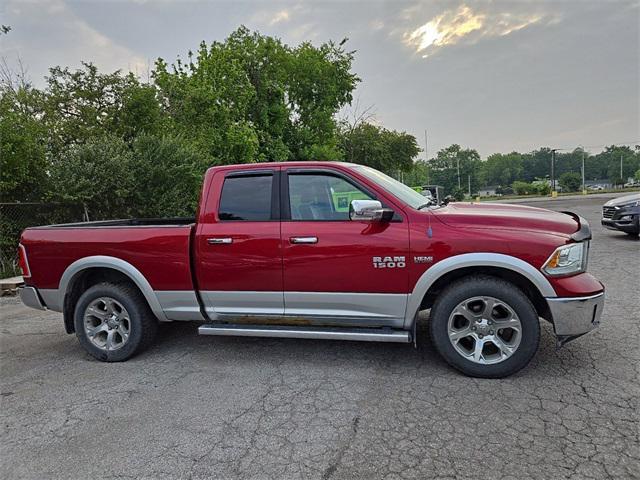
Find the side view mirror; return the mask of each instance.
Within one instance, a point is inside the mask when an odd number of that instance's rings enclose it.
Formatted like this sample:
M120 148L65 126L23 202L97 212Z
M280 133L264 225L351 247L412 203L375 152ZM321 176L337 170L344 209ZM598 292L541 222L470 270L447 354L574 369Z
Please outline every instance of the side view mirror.
M394 214L393 210L387 208L383 208L381 202L374 200L352 200L349 209L349 218L353 221L378 222L390 222Z

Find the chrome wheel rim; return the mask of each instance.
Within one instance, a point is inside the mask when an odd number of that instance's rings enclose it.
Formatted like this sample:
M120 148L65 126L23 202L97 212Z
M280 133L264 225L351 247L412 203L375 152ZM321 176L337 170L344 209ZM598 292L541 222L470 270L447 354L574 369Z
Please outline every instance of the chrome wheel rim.
M120 349L128 342L130 335L131 323L129 314L122 304L116 300L110 297L99 297L91 302L84 311L84 330L87 337L92 344L101 349L107 351L111 351Z
M522 324L517 314L507 303L494 297L486 296L476 296L462 301L453 309L448 321L448 336L449 340L457 352L466 359L474 363L486 365L500 363L511 357L517 350L520 344L522 336Z

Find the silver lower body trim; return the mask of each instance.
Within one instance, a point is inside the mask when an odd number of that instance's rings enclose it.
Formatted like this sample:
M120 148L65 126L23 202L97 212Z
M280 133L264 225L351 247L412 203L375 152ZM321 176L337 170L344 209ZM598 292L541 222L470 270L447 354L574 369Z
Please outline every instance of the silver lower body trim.
M46 310L46 306L42 302L39 295L37 290L33 287L26 286L19 289L19 294L22 302L25 306L36 309L42 310Z
M185 321L196 320L201 321L205 320L202 316L198 302L194 291L156 291L155 293L163 311L168 320Z
M378 342L411 343L411 336L409 331L395 330L357 329L324 328L304 327L290 327L268 326L262 327L242 325L226 325L204 325L199 327L198 332L201 335L258 337L285 338L316 339L361 341Z
M51 310L58 312L63 312L63 300L58 289L39 289L38 291L46 307Z
M247 291L200 291L207 314L213 319L223 319L232 321L240 318L258 323L254 318L271 317L270 324L279 319L283 324L301 319L307 320L310 325L330 325L341 326L402 328L406 309L408 294L313 292L283 292Z
M408 295L406 294L356 293L317 292L284 292L285 315L289 316L324 319L343 319L347 321L360 320L363 325L376 326L403 327Z
M599 326L605 299L604 292L592 296L582 297L546 298L553 318L555 334L558 336L566 336L573 337L585 334Z
M284 305L283 292L245 291L200 291L207 314L212 318L216 318L221 315L232 316L273 315L284 315Z

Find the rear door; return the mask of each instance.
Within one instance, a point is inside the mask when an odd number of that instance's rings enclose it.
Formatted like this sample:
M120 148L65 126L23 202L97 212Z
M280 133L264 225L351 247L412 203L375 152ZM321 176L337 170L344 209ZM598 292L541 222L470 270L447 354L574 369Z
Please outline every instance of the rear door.
M368 223L349 220L349 201L356 199L377 199L375 194L352 177L339 170L310 168L286 168L282 169L281 192L283 199L282 226L285 315L290 316L303 316L318 324L369 326L402 326L406 307L408 283L406 263L409 251L408 225L403 213L397 208L394 220L388 223Z
M207 311L211 316L234 317L280 315L284 314L282 267L282 253L280 231L279 168L262 169L225 172L219 172L213 177L210 191L216 197L207 199L207 213L196 234L196 268L199 290Z

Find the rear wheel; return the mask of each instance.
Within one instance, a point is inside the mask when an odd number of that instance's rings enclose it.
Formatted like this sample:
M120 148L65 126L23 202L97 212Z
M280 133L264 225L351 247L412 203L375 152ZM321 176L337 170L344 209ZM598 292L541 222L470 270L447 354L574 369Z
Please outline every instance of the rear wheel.
M539 320L535 309L525 294L513 284L494 277L476 276L454 282L440 294L431 311L430 333L435 348L449 364L469 376L489 378L499 378L511 375L527 365L537 350L539 342Z
M147 303L138 290L131 286L123 284L102 283L89 288L80 297L76 306L74 318L76 335L84 349L90 354L99 360L109 362L124 361L143 350L151 344L157 331L157 321L150 310Z

